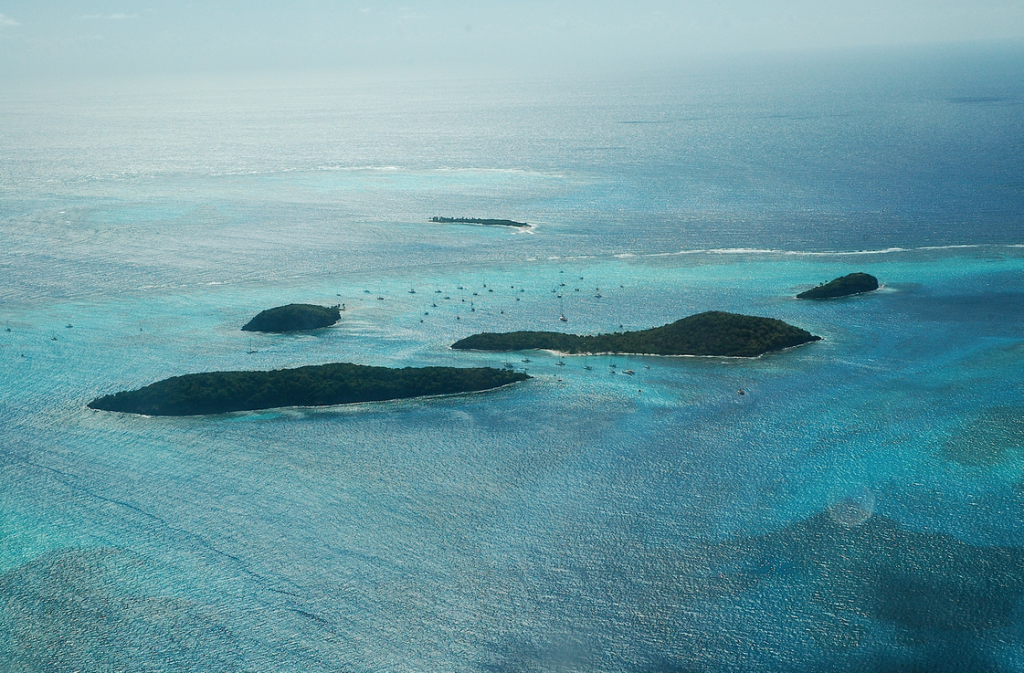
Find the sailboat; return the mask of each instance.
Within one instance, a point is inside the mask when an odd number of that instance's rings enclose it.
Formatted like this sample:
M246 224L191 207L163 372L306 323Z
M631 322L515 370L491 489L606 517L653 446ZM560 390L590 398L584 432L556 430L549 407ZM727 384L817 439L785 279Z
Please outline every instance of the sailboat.
M258 352L254 347L252 339L250 339L249 348L247 351L247 354L254 354Z

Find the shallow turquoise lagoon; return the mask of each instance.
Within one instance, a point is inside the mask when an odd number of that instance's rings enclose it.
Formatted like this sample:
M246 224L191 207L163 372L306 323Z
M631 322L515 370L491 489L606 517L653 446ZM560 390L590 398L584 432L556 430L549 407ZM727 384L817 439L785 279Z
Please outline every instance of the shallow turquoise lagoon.
M1022 249L989 246L849 255L738 251L522 260L516 263L421 268L403 275L329 274L292 281L141 290L121 296L57 301L9 312L0 335L5 443L2 498L3 649L20 670L151 666L156 670L334 670L813 670L949 658L1020 666L1018 606L1024 591L1024 545L1018 516L1024 495ZM282 367L333 361L405 366L513 364L536 378L504 390L451 398L176 419L138 417L86 410L85 403L97 395L192 371ZM825 337L820 342L754 359L600 356L559 358L551 353L492 354L452 352L447 344L475 331L529 328L591 332L648 327L712 308L778 317ZM338 326L306 335L248 335L237 328L261 308L297 300L346 304ZM874 273L884 285L875 293L827 302L798 302L796 292L851 269Z

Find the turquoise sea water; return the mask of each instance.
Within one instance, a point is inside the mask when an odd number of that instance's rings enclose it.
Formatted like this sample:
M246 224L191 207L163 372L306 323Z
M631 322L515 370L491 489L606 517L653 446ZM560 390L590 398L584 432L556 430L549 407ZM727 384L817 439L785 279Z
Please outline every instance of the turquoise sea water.
M961 51L716 66L622 80L516 82L310 79L20 93L0 104L0 579L0 671L1024 671L1021 612L1024 599L1024 249L1020 53ZM347 361L394 366L503 364L506 355L453 352L446 346L471 332L532 328L591 332L656 326L707 309L777 317L824 337L823 341L753 360L608 356L516 355L534 379L507 389L450 398L188 418L148 418L89 411L84 404L99 395L187 372ZM260 309L295 301L346 305L340 324L308 335L248 335L237 328ZM793 299L800 290L853 270L875 274L884 286L874 294L821 303ZM428 223L430 215L509 217L537 224L530 232Z

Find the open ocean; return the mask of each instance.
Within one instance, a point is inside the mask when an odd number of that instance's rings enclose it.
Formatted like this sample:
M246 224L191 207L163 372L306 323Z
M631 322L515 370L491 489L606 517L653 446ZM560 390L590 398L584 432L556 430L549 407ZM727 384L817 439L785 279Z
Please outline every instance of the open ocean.
M0 673L180 671L592 673L1024 671L1024 50L962 47L742 60L625 76L550 75L535 80L324 74L160 79L14 89L0 97ZM84 405L97 396L189 372L341 362L394 366L501 366L508 355L450 351L449 343L475 332L538 328L586 333L653 327L708 309L779 318L823 337L823 341L757 358L565 357L536 351L511 358L535 378L494 392L444 398L182 418L156 418L91 411ZM249 335L238 328L263 308L294 302L346 305L336 327L304 335ZM876 293L826 302L797 301L795 293L854 270L872 273L883 285ZM536 225L529 230L429 223L432 215L508 218Z

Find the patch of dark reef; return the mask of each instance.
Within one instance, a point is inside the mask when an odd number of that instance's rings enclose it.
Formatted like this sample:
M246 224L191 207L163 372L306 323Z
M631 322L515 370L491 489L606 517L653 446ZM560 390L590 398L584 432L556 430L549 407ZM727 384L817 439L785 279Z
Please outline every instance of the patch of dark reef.
M88 406L93 409L160 416L204 415L292 406L323 406L483 391L532 378L523 373L492 368L410 367L399 369L341 363L267 371L229 371L191 374L169 378L133 391L124 391L94 399Z
M453 224L472 224L490 226L499 226L516 227L521 228L531 226L527 223L504 219L470 218L466 218L460 217L456 218L442 217L434 216L430 221L436 223Z
M470 336L453 344L451 348L462 350L512 351L536 349L551 350L572 354L616 353L627 354L678 355L751 357L819 340L818 336L779 320L717 311L711 311L694 315L664 326L644 330L587 336L549 332L522 331L507 333L483 333Z
M836 298L873 291L879 288L877 279L873 275L857 272L835 279L827 283L798 294L796 298L805 299L823 299Z
M243 331L276 332L304 331L328 327L336 323L340 318L340 307L328 307L306 304L290 304L262 311L241 328Z
M68 548L49 551L0 575L0 636L3 640L3 671L129 671L158 670L170 673L185 673L197 670L197 662L203 662L200 670L245 671L244 652L253 646L230 629L222 608L171 595L163 579L168 569L132 552L107 548Z
M946 459L971 467L993 466L1005 460L1008 454L1019 452L1024 448L1024 407L1016 406L999 406L983 410L964 427L946 442L942 454Z
M865 615L906 629L941 632L977 633L993 629L1017 628L1021 615L1020 601L1024 598L1024 547L975 546L942 532L912 530L885 516L870 516L857 525L849 525L849 520L826 511L766 536L741 539L719 545L711 555L718 570L728 576L738 574L751 585L771 578L793 584L811 583L814 587L810 602L831 618L844 617L835 623L820 623L822 629L834 629ZM834 633L826 639L834 645L841 645L856 634L850 631L844 634ZM744 584L740 577L732 577L732 584Z

